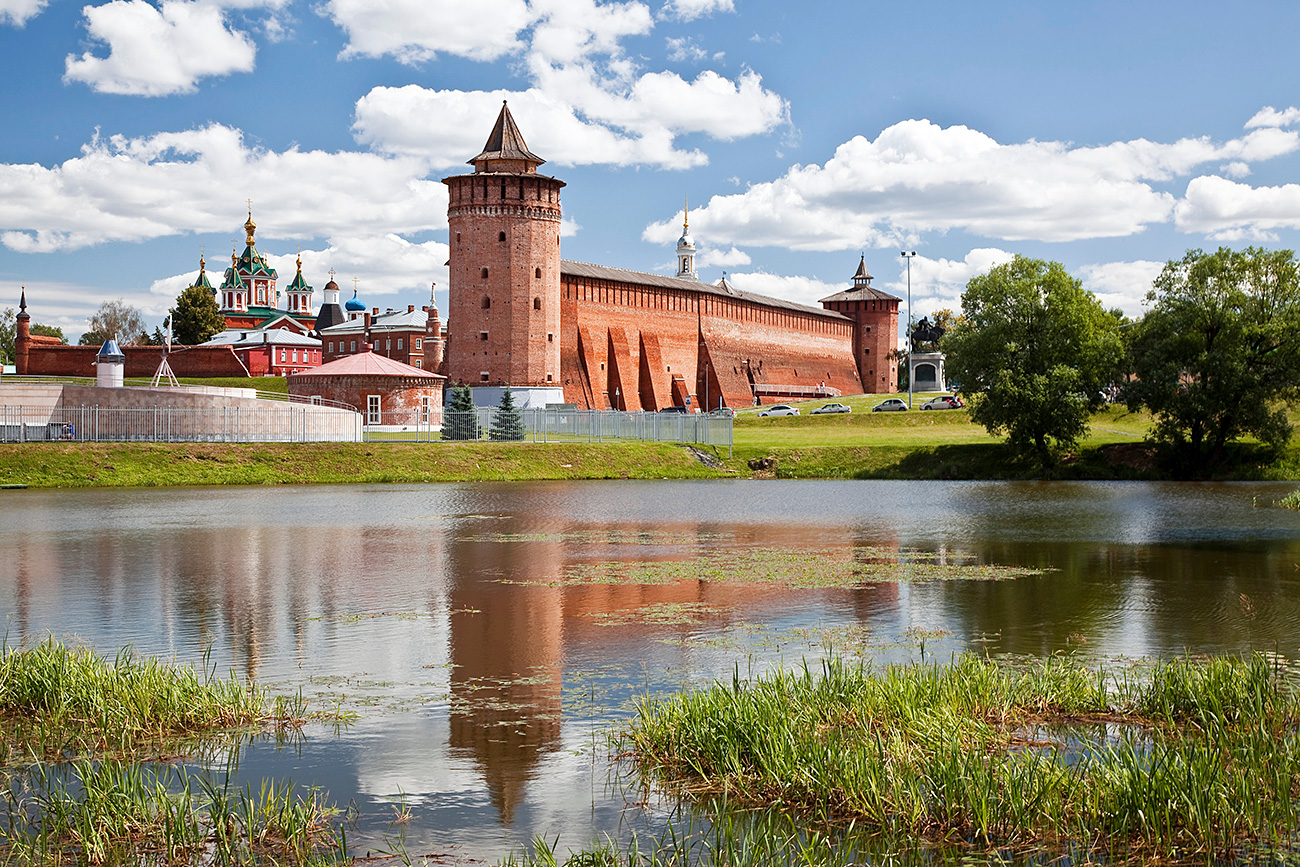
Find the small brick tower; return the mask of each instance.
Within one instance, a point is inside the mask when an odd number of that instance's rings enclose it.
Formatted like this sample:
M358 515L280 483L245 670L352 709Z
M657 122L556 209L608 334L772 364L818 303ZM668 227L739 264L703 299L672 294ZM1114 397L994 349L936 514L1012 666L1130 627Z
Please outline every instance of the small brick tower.
M30 331L30 315L26 310L25 287L23 287L20 299L20 308L15 320L15 370L18 375L24 375L28 372L29 352L31 340Z
M565 183L536 172L544 161L529 151L508 107L504 105L482 152L471 161L475 173L444 178L449 190L450 273L446 373L452 383L459 382L475 387L507 385L526 398L529 388L549 391L560 387L560 190Z
M893 354L897 347L898 335L898 312L901 299L871 287L872 277L866 269L864 255L853 278L852 288L820 300L824 308L842 313L855 321L854 354L864 393L892 393L898 391L898 360Z

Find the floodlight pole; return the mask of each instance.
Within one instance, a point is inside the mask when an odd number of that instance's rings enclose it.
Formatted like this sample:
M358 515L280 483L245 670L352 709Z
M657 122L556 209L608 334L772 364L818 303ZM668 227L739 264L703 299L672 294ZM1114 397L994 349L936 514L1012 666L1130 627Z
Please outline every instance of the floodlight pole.
M913 368L911 356L912 349L911 340L911 329L912 307L910 279L910 267L912 259L918 254L914 251L910 252L905 251L900 253L907 263L907 306L908 314L905 333L907 350L909 380L908 403L908 409L912 410L913 396Z

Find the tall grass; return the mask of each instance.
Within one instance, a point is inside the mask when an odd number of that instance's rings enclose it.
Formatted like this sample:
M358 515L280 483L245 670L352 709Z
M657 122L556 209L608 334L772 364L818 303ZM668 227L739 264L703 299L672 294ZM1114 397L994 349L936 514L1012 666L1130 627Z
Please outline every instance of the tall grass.
M782 670L757 683L734 681L666 700L645 703L621 737L643 772L694 796L722 793L741 804L783 804L813 823L853 823L891 834L911 834L985 849L1031 844L1111 859L1205 860L1250 850L1299 855L1297 799L1300 794L1300 707L1293 681L1265 658L1164 661L1143 672L1094 670L1069 660L1050 659L1014 666L966 655L947 665L911 665L877 670L828 661L819 670Z
M89 648L69 646L52 639L27 649L0 648L0 759L6 764L29 757L56 760L82 755L134 756L177 739L191 739L239 728L301 726L305 712L300 700L270 700L262 690L233 676L225 678L135 655L126 647L111 661Z
M7 820L0 824L0 858L4 863L41 864L81 863L90 864L150 863L159 865L190 864L226 865L264 863L303 865L347 862L343 830L330 824L335 810L325 805L317 790L300 793L287 783L264 782L258 791L250 786L228 792L207 777L165 765L158 769L113 761L103 762L79 761L60 766L37 765L24 776L23 785L11 785L6 792Z

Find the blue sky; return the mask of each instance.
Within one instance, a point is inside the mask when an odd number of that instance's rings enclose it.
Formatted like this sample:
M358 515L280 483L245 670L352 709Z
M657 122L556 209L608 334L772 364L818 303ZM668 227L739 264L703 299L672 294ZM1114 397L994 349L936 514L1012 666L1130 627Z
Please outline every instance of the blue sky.
M6 69L5 123L0 128L0 307L15 306L24 285L34 319L78 335L101 300L125 298L156 324L196 272L201 247L213 273L224 269L251 199L260 244L289 283L300 247L306 279L320 292L332 267L341 286L378 308L426 303L431 282L446 310L446 175L468 170L505 98L544 171L565 180L563 256L569 259L670 274L686 196L703 279L812 304L846 285L863 253L880 289L906 294L900 250L914 250L912 292L916 316L956 305L966 280L1016 253L1061 261L1106 303L1135 316L1160 264L1192 247L1300 244L1300 70L1294 51L1300 5L1289 3L1181 3L755 2L748 0L110 0L0 0L0 62Z

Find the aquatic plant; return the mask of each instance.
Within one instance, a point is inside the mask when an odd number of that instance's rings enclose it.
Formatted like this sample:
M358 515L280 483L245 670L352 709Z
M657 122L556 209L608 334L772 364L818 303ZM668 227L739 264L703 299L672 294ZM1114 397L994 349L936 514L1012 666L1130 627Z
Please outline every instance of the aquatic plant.
M819 669L779 670L756 683L734 680L665 700L645 701L620 739L643 774L692 799L724 794L741 805L781 805L813 824L854 825L984 850L1030 844L1099 860L1205 860L1272 854L1300 857L1297 804L1300 787L1300 710L1294 678L1274 659L1172 660L1141 668L1092 669L1069 659L1052 658L1009 664L964 654L947 665L909 665L877 669L829 660Z

